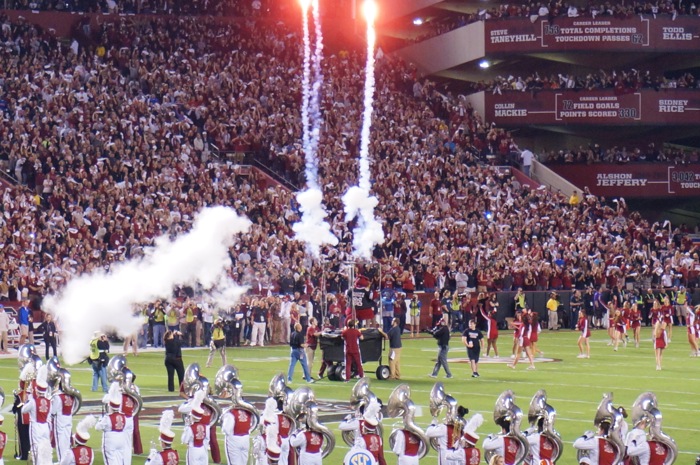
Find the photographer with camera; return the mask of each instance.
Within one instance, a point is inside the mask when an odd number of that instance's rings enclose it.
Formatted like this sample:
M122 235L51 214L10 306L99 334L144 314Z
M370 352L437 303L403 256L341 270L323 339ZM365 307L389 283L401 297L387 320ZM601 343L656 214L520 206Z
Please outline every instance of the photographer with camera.
M212 337L209 345L210 349L209 355L207 360L206 367L210 367L214 356L215 352L219 352L222 360L222 366L226 364L226 343L223 325L223 319L219 317L215 320L212 332Z
M168 379L168 392L175 392L174 381L174 373L176 372L178 376L178 386L180 386L184 378L184 367L182 357L182 347L183 341L181 332L177 330L173 331L167 330L164 337L165 353L165 359L164 363L167 371Z
M109 354L110 346L106 335L100 331L95 331L93 338L90 342L90 354L87 361L91 364L93 371L92 392L97 391L98 385L98 379L101 384L103 392L108 392L108 385L106 369L109 361Z

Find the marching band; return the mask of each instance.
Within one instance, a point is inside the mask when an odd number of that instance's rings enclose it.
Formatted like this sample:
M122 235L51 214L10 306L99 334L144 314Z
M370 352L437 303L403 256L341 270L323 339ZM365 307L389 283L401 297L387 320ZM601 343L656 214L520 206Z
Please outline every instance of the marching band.
M398 465L417 465L428 453L431 447L437 451L439 465L478 465L481 461L513 465L554 465L562 455L564 444L555 427L556 410L548 403L546 391L540 390L531 398L528 413L529 428L520 431L523 415L511 390L504 391L496 401L492 418L501 431L487 436L482 443L483 455L478 447L479 437L477 430L485 419L478 413L466 420L467 409L446 392L442 382L435 383L430 393L431 424L424 430L415 423L416 408L408 384L401 384L393 390L386 405L371 391L368 378L360 378L352 389L350 404L352 411L338 426L343 439L350 449L344 459L344 465L386 465L383 417L400 418L402 425L394 427L388 438L389 449L396 455ZM243 397L243 385L235 367L226 364L217 372L214 387L200 373L197 363L188 366L181 390L186 400L178 409L183 414L184 426L181 441L186 448L186 465L206 465L210 463L208 449L212 449L212 461L219 463L213 453L215 426L221 424L227 465L246 465L252 461L257 465L320 465L335 449L334 433L320 421L318 404L313 390L307 385L292 391L281 372L271 380L264 410L260 411ZM35 463L49 462L46 449L52 435L59 465L92 465L95 452L87 445L91 428L103 432L102 449L105 464L128 465L140 442L136 418L143 406L143 400L123 357L114 357L108 367L110 388L103 401L106 406L99 420L90 414L81 420L71 435L73 417L83 405L80 392L71 385L70 374L54 357L44 365L30 343L20 348L20 377L14 405L20 442L19 458L24 447L19 426L27 425L31 453ZM634 463L641 465L672 465L678 456L678 449L673 439L661 430L662 417L655 394L646 391L637 398L632 407L632 428L628 431L626 409L612 404L613 393L605 393L594 418L597 431L588 431L574 441L578 464L615 465ZM179 465L179 452L173 448L173 409L162 412L159 428L160 450L153 444L146 465ZM0 461L8 436L0 431ZM0 408L6 398L0 388ZM447 413L440 421L443 408Z

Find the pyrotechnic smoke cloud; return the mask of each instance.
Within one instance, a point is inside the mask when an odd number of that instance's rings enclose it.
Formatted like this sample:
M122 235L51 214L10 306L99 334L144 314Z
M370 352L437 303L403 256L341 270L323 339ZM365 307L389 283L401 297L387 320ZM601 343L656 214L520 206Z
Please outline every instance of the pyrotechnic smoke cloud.
M238 216L232 208L219 206L203 209L196 217L191 231L172 240L165 236L156 239L154 248L148 250L144 257L113 265L109 271L101 270L97 272L77 277L69 282L60 294L47 296L43 307L58 318L62 332L62 352L67 364L79 363L89 352L89 343L94 331L113 329L121 335L134 334L142 325L141 317L133 316L133 305L171 298L174 286L199 284L206 290L211 290L219 298L231 299L245 291L225 277L225 269L231 265L228 249L235 241L235 235L247 231L251 224L249 220Z

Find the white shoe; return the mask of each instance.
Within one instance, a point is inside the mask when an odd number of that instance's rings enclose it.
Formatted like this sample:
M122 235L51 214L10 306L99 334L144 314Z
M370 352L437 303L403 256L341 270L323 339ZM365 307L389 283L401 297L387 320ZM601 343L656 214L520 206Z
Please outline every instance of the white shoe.
M590 355L586 355L585 358L588 359L590 358Z
M584 354L580 354L576 357L579 358L585 358L585 355Z
M511 354L510 358L514 359L515 358L515 354Z

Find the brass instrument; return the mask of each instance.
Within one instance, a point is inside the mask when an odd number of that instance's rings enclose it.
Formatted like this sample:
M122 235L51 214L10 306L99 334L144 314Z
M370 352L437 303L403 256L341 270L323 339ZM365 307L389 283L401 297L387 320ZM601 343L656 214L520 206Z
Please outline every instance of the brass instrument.
M541 389L535 393L530 404L528 414L528 419L531 428L535 431L539 432L548 439L550 440L554 448L552 456L552 460L555 464L562 455L563 449L563 442L559 434L554 428L554 423L556 416L556 411L551 405L547 403L547 394L545 390ZM542 420L542 429L540 432L538 424Z
M81 407L82 403L82 396L79 390L72 386L71 381L71 373L66 369L61 367L60 363L57 357L55 356L47 361L47 371L48 369L47 379L49 388L47 396L50 398L57 394L61 391L75 399L72 405L72 414L75 415Z
M445 392L443 382L436 382L430 392L429 405L430 412L433 419L437 419L440 415L443 408L447 408L444 424L454 428L453 438L459 438L465 425L465 420L458 415L458 403L456 399ZM439 442L438 438L431 438L429 442L433 449L439 452Z
M429 440L424 431L414 423L416 406L410 398L411 392L408 384L401 384L394 389L389 397L387 408L388 415L391 417L403 417L404 428L418 437L421 443L419 447L418 457L421 459L425 457L429 450ZM393 449L396 439L396 434L401 434L401 430L396 429L389 435L389 446Z
M361 417L361 410L368 406L372 399L378 401L377 396L369 389L369 378L363 377L357 381L351 392L350 403L351 407L355 410L357 418ZM342 431L342 437L344 441L348 446L353 447L355 442L355 431ZM383 428L380 415L377 427L377 434L383 437Z
M512 390L505 390L498 398L495 404L493 417L496 424L507 430L507 433L499 433L499 435L513 439L519 443L518 451L516 453L514 464L518 465L522 463L528 455L529 451L529 444L526 438L520 430L520 425L522 420L523 414L520 408L514 403L514 394ZM493 454L493 451L487 451L484 456L487 463Z
M616 456L612 464L617 465L622 463L624 458L626 445L621 435L621 427L624 420L623 415L618 408L614 407L612 403L613 397L613 393L605 393L602 400L599 405L594 418L594 425L599 429L607 424L607 434L603 435L596 434L596 437L606 440L616 451ZM586 455L585 451L579 450L576 455L579 460Z
M21 372L27 365L33 365L35 372L41 366L43 365L43 362L36 352L36 347L32 344L26 343L19 347L18 354L18 365Z
M202 404L206 406L212 411L210 424L215 425L221 416L221 408L211 396L211 388L208 379L200 374L200 366L197 362L191 364L186 368L183 383L184 392L188 398L192 398L197 391L202 390L205 394Z
M290 421L292 426L291 431L298 427L295 418L287 413L289 410L289 403L293 390L287 386L284 374L280 373L273 377L269 385L268 392L269 396L277 401L279 410L281 410L281 414L285 415Z
M320 433L325 439L322 451L322 457L327 457L333 450L335 446L335 439L334 435L330 429L318 421L318 405L313 390L305 386L303 386L294 391L289 398L288 404L286 412L290 417L295 418L298 428L295 433L304 429L305 422L310 430Z
M250 432L254 431L260 423L260 413L256 407L242 398L242 384L238 377L238 373L235 367L231 365L224 365L218 371L215 378L214 391L217 396L221 398L231 398L231 406L223 411L225 412L232 408L246 410L251 414L252 418Z
M122 354L113 356L108 363L107 370L107 375L109 383L118 382L121 390L123 393L133 399L136 405L134 409L133 416L137 415L143 407L143 400L134 382L136 376L128 367L126 357Z
M658 407L657 400L655 394L651 392L647 392L640 395L635 401L632 407L632 420L635 427L645 419L649 421L649 434L651 438L649 442L654 442L658 444L662 444L666 449L666 456L664 460L664 465L672 465L676 460L678 456L678 449L675 441L661 430L662 415ZM652 444L650 444L650 449L652 448Z

